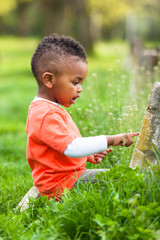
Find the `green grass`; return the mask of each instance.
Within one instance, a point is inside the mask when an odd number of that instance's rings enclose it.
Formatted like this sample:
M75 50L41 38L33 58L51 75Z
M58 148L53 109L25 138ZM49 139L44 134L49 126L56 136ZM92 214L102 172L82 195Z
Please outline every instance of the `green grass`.
M37 88L36 83L30 71L30 60L39 39L27 38L0 37L0 44L0 156L0 239L98 239L106 240L115 239L160 239L160 177L149 170L142 174L139 169L132 170L128 167L132 155L136 140L132 146L128 148L116 147L98 166L87 162L87 168L111 168L110 172L97 177L102 180L95 184L79 185L70 192L66 191L61 202L48 201L45 197L32 201L30 208L22 213L15 209L19 201L33 184L30 170L26 160L26 139L25 126L29 104L36 94ZM133 132L140 131L150 91L152 86L151 80L148 78L145 89L136 95L132 92L131 81L133 77L133 72L126 69L127 44L120 42L107 42L105 43L96 43L93 56L88 56L89 73L83 85L83 91L79 100L71 108L67 109L78 126L83 136L90 136L104 134L116 134L122 132Z

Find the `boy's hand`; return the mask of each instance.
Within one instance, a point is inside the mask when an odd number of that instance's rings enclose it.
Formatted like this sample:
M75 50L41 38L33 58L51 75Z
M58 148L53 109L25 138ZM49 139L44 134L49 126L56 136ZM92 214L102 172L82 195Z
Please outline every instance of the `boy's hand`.
M126 134L126 133L116 135L112 135L108 136L107 137L108 146L112 145L113 146L126 146L126 147L130 146L133 142L132 137L138 136L139 134L139 132L135 133L130 133Z
M94 164L98 164L104 159L107 154L113 150L112 148L108 149L106 151L102 152L92 155L87 158L87 161L93 163Z

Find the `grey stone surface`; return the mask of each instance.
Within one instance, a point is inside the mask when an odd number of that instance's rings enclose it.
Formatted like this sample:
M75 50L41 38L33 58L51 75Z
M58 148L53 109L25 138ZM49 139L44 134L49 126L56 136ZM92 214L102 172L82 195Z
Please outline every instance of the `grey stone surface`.
M130 165L131 168L135 168L138 164L139 167L158 166L158 164L160 160L160 82L156 82L153 86L150 96L147 109L145 115L143 122L141 131L134 150Z

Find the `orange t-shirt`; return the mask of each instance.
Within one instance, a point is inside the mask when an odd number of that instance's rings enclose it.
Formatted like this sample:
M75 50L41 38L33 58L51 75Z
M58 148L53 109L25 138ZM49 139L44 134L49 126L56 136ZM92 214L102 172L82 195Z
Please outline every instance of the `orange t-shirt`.
M77 158L71 158L64 155L64 152L68 144L72 142L76 138L81 136L79 131L77 127L70 116L67 111L53 103L44 99L40 100L32 101L32 102L29 108L26 130L28 136L27 139L27 159L29 164L32 171L32 175L34 183L41 195L47 195L50 199L50 197L54 197L58 199L66 187L69 191L72 188L78 177L79 177L84 173L87 157Z

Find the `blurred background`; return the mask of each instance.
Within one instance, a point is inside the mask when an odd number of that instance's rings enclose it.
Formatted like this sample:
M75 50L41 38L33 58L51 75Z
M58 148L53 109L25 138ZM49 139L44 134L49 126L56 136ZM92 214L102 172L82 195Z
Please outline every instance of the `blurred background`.
M72 36L83 44L88 52L91 52L94 44L96 40L123 39L129 41L132 48L132 44L136 37L137 44L143 44L148 41L154 41L154 43L160 39L160 28L159 24L160 20L160 0L136 0L132 1L128 0L83 0L6 0L0 0L0 34L3 35L30 36L36 36L41 37L45 35L48 35L54 32L61 34Z

